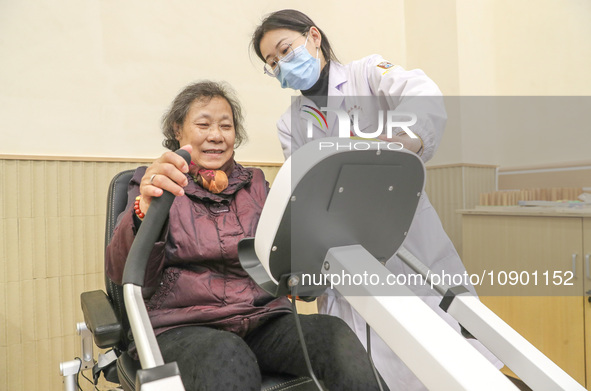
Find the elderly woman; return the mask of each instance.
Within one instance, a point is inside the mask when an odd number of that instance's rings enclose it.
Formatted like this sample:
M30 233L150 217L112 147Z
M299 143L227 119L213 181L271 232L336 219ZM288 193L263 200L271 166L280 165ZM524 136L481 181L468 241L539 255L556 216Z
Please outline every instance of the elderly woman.
M126 258L138 228L153 199L168 190L177 196L170 210L169 218L159 240L151 253L145 280L145 301L165 362L177 361L186 390L261 390L261 371L305 375L307 371L290 304L286 298L274 298L258 287L241 267L238 260L237 245L240 239L254 236L261 211L269 189L261 169L244 168L234 160L234 149L246 139L239 103L224 85L206 81L188 86L177 96L163 119L164 146L173 151L182 146L192 155L190 167L176 153L166 152L149 166L138 168L129 185L129 206L122 214L107 251L106 273L114 281L120 284ZM363 347L348 326L340 319L324 315L301 316L301 323L315 374L331 390L377 390L378 386Z

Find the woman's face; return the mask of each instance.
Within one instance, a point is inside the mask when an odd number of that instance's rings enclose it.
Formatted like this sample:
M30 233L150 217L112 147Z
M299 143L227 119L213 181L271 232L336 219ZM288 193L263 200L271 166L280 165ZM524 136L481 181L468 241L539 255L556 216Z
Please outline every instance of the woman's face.
M202 168L211 169L218 169L233 157L235 138L235 133L232 110L230 105L226 99L219 97L215 97L210 100L198 100L193 101L182 125L177 132L177 139L181 146L191 144L193 148L191 156L193 162Z
M266 32L261 39L259 47L262 55L266 64L273 68L276 63L287 54L288 51L304 44L309 53L314 57L319 56L321 60L321 66L324 66L325 62L321 52L316 51L320 47L321 39L319 31L315 27L311 27L307 35L302 34L296 31L285 29L277 29Z

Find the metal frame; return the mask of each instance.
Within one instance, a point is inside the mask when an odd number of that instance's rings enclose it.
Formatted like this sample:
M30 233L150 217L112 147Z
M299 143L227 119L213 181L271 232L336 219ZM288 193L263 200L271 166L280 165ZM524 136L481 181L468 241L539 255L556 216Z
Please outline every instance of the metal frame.
M452 293L449 287L438 286L438 291L451 298L442 308L453 317L529 386L535 390L541 389L556 390L586 390L582 386L500 318L467 290L456 295ZM425 276L428 269L422 262L403 247L396 253L409 267Z

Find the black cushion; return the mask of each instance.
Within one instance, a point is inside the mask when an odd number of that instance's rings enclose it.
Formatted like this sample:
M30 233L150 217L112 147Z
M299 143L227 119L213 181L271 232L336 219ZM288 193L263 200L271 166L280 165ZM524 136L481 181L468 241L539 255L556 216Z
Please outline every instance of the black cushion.
M93 335L94 340L97 346L101 348L107 348L115 346L119 342L122 331L122 327L113 309L111 302L105 292L101 290L81 293L81 302L85 323Z
M117 371L120 383L122 387L125 391L135 391L135 386L136 372L142 368L139 361L133 359L127 352L123 352L119 357L117 361Z

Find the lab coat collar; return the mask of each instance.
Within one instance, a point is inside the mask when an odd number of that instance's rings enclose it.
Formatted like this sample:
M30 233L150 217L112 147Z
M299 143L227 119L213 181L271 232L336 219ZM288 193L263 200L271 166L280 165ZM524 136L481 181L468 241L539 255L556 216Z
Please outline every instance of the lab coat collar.
M330 64L329 79L329 96L335 94L342 95L340 88L340 86L348 81L347 74L344 66L341 64L331 60Z
M340 108L344 100L344 95L341 90L341 86L348 81L348 79L345 67L341 64L331 60L330 65L329 79L328 96L328 101L327 106L331 108ZM327 116L328 128L328 134L332 136L338 136L338 118L335 112L329 112Z

